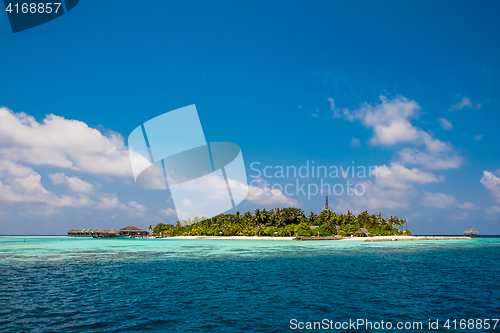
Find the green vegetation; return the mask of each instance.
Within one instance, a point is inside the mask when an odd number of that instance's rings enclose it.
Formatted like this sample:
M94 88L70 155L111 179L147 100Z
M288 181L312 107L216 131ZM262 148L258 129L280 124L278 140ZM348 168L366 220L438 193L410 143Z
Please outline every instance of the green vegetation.
M411 231L402 231L408 221L392 216L385 218L380 215L373 215L365 211L356 216L349 211L345 214L338 214L329 210L324 210L318 215L311 212L307 217L301 209L295 208L276 208L269 211L257 209L254 213L249 212L232 214L220 214L209 219L196 218L186 221L178 221L176 225L160 223L153 227L147 228L155 235L188 236L202 235L209 236L230 236L234 235L249 236L278 236L282 237L299 235L300 236L329 236L337 234L337 226L340 226L338 234L342 236L351 236L360 228L367 228L373 236L396 235L411 235ZM310 226L319 226L312 230Z

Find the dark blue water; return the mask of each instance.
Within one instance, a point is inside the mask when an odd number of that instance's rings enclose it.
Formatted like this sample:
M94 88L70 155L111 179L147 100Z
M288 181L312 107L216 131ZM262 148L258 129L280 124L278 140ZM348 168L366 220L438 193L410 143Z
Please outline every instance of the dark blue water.
M326 319L338 322L360 319L389 322L423 322L423 331L427 331L428 320L440 319L438 331L455 332L485 331L475 329L447 329L443 327L445 319L485 319L500 318L500 239L476 239L465 241L429 241L365 243L352 241L300 242L283 241L149 240L105 241L58 238L33 238L24 243L22 238L0 239L0 332L141 332L145 331L182 332L277 332L306 331L290 328L292 318L304 323ZM375 330L359 327L354 331L375 332L404 330Z

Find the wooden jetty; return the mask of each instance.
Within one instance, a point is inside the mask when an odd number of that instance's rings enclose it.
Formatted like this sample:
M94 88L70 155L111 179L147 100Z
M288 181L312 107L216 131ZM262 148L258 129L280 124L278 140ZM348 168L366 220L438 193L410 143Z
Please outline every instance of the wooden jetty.
M294 240L299 241L322 241L327 240L331 241L334 240L338 240L347 239L343 237L330 237L312 236L296 236Z

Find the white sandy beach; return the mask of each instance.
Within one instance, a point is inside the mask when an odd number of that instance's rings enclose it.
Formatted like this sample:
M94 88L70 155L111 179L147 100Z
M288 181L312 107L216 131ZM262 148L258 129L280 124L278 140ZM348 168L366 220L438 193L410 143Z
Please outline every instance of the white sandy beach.
M175 236L171 237L163 238L164 239L202 239L225 240L261 240L282 241L287 241L294 240L295 237L280 237L260 236Z
M337 241L366 241L370 242L383 241L406 241L429 240L441 240L464 239L470 239L470 237L437 236L375 236L373 237L346 237ZM186 239L184 240L191 239L226 240L242 240L285 241L291 241L295 239L295 237L284 237L256 236L175 236L171 237L160 238L162 239Z

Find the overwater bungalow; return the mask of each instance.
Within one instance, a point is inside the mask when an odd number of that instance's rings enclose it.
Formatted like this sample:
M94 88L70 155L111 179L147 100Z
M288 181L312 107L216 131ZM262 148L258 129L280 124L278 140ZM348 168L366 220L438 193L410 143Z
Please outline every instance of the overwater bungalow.
M365 228L360 228L356 231L355 236L358 237L370 237L373 235Z
M148 236L150 232L146 231L145 231L134 226L129 226L119 230L120 234L125 235L123 236L140 237Z
M97 229L72 229L67 231L68 237L91 237L95 238L124 237L128 236L131 237L145 237L149 235L149 232L145 231L134 226L129 226L119 230L112 228L107 229L109 230Z
M464 236L471 237L479 237L479 232L476 230L471 228L466 230L463 233Z
M108 235L108 237L120 237L120 235L119 231L113 228L108 228L110 229L106 230Z

